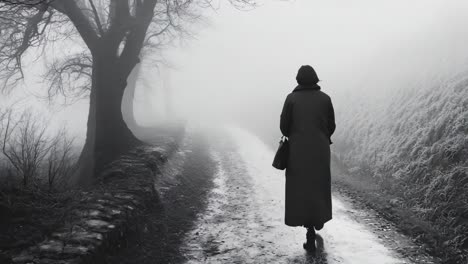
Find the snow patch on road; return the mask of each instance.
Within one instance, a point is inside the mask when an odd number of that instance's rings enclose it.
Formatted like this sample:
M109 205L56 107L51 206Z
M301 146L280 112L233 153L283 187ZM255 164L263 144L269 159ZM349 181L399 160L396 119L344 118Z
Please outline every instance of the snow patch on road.
M363 264L367 263L371 264L378 263L382 264L401 263L406 263L406 261L396 259L393 253L379 242L379 238L371 232L363 225L359 223L349 216L349 212L356 211L349 204L345 204L334 196L333 199L333 220L326 224L325 228L319 232L324 240L324 249L328 256L328 263L356 263ZM250 133L242 129L235 127L227 129L235 140L240 154L244 161L251 177L253 178L257 192L258 200L262 202L265 214L271 214L266 218L276 221L272 225L277 225L283 221L279 216L283 217L284 211L284 172L276 170L271 166L274 154L267 145ZM303 241L304 237L304 232L303 228L290 228L292 229L302 229L298 232L288 232L288 234L295 237L284 237L284 241L293 242ZM300 247L299 242L296 246Z

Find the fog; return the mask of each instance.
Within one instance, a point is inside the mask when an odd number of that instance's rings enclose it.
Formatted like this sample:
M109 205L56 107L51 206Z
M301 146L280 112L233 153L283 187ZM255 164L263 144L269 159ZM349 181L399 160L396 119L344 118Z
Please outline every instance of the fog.
M137 122L145 126L157 125L167 119L185 119L193 123L222 123L239 121L255 130L270 130L279 137L278 120L284 98L296 85L295 76L300 65L309 64L315 68L321 80L322 90L332 97L337 115L338 130L342 113L362 101L383 101L389 94L404 89L418 88L465 70L468 52L468 2L460 0L400 0L386 1L382 0L328 1L297 0L293 1L263 1L253 10L239 11L223 1L217 9L204 9L204 20L190 28L195 37L181 40L161 51L167 66L143 67L137 85L134 102ZM16 98L29 98L22 101L25 106L36 105L51 115L55 125L66 123L79 138L84 138L88 106L88 102L84 100L67 107L49 106L43 100L30 96L47 85L40 82L37 76L26 80L25 90L16 91ZM148 61L161 55L146 54L144 60ZM165 115L167 111L173 112L170 116ZM170 90L170 97L164 94Z
M239 11L226 4L221 6L218 10L205 12L208 20L197 32L195 39L188 39L183 44L165 51L165 58L173 68L165 69L164 79L169 80L174 106L179 115L196 123L228 122L239 120L261 129L266 127L279 135L277 125L284 97L296 86L295 75L300 65L309 64L315 68L321 80L322 90L331 96L335 104L338 125L341 114L356 97L365 100L384 100L387 95L401 89L417 88L466 69L468 39L467 20L468 4L464 1L427 0L411 1L381 1L369 0L347 1L300 1L267 1L252 11ZM154 106L162 103L157 95L161 75L155 71L144 74L148 82L154 84L156 91L149 97L140 86L136 99L136 112L140 123L154 123Z

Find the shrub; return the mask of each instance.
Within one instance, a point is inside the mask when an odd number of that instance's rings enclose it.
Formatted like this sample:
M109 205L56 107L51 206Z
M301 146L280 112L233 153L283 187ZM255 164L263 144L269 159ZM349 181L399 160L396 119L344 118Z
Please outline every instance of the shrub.
M21 115L17 116L13 112L12 108L0 112L0 129L2 153L7 162L7 166L13 169L2 169L21 178L24 187L29 187L34 182L39 182L45 179L49 188L51 190L53 186L59 178L64 182L72 173L76 158L73 151L73 139L69 139L65 127L54 134L52 134L47 130L49 123L35 115L31 110L24 110Z

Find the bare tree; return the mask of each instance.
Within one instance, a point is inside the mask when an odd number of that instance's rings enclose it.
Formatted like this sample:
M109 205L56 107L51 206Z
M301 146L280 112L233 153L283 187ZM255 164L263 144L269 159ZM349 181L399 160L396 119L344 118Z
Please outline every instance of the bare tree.
M40 166L44 159L49 153L51 145L46 134L46 125L33 115L31 111L25 111L17 121L15 121L10 109L5 121L5 127L3 133L2 152L19 175L21 175L23 179L23 185L28 186L35 175L37 175Z
M75 164L75 159L73 153L73 139L68 136L65 129L61 129L54 137L50 144L50 150L48 155L46 159L46 171L47 179L49 190L53 188L54 185L59 178L64 181L68 180L74 168Z
M140 60L140 55L144 47L149 49L159 47L167 38L184 31L184 22L191 22L198 17L195 10L201 7L211 6L211 0L58 0L44 2L34 5L0 3L0 70L2 74L0 78L4 80L3 87L7 88L15 85L24 76L22 61L25 53L29 50L42 47L47 43L60 42L73 37L83 46L83 51L75 56L55 61L52 65L52 72L57 74L49 79L52 85L49 95L72 92L63 87L70 85L78 85L77 89L87 89L88 84L80 78L91 75L89 94L90 105L88 117L86 141L80 157L79 178L82 182L88 182L102 170L104 166L138 142L123 120L121 106L127 78L134 67ZM237 7L253 4L251 0L228 0ZM73 81L75 77L82 81Z

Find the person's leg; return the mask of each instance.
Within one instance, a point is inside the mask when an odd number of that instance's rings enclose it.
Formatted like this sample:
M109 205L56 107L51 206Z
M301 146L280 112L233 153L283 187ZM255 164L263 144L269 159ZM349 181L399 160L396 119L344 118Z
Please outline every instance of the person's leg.
M303 244L304 249L308 250L313 251L316 249L315 242L316 235L314 227L313 226L311 227L306 227L307 229L306 239L307 239L306 243Z

